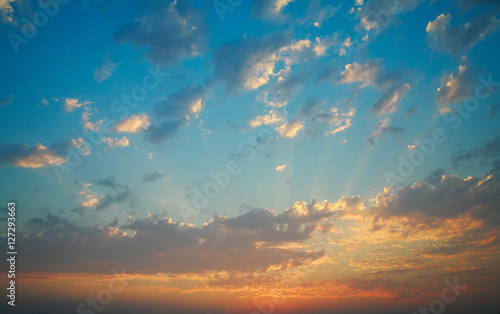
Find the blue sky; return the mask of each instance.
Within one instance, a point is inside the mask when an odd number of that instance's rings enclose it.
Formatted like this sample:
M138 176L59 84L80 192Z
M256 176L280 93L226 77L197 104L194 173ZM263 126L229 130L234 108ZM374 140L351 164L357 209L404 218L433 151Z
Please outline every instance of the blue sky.
M234 1L62 1L47 8L32 0L0 0L0 148L1 204L15 199L19 206L18 223L23 233L36 234L35 222L55 217L85 228L117 228L133 239L135 221L170 219L174 223L200 228L220 219L229 221L257 211L272 210L277 216L312 200L336 202L344 197L358 197L364 203L366 213L377 211L376 199L389 193L401 198L423 186L427 188L416 198L436 204L453 196L437 195L450 187L440 185L486 180L496 180L498 170L500 98L498 86L500 79L498 1L357 0L344 2L313 0ZM43 16L48 18L34 35L26 34L27 22ZM496 201L488 198L476 204L474 208L488 208ZM427 212L425 202L414 211L441 217L445 214ZM411 211L401 199L398 215ZM495 195L498 183L492 182L492 190L483 195ZM50 16L45 12L56 7L58 11ZM236 169L234 175L228 173L228 167ZM476 193L482 182L469 193ZM388 214L395 210L387 204Z

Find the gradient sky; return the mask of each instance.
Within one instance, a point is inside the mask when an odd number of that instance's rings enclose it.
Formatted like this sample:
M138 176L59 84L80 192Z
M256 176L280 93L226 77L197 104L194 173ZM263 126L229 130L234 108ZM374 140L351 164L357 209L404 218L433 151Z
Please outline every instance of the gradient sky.
M0 0L0 169L1 245L6 247L7 202L16 201L18 250L18 313L78 313L77 307L89 297L97 297L115 277L126 283L103 308L103 313L410 313L442 302L442 290L455 281L468 287L439 313L498 313L500 238L500 62L499 1L352 0L348 1L295 0L56 1Z

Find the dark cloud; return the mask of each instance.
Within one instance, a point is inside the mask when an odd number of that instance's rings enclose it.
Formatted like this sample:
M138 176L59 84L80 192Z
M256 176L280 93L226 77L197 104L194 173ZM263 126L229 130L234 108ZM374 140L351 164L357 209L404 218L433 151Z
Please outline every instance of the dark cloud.
M418 108L418 106L415 106L411 107L407 109L406 109L404 113L409 116L413 115L417 112Z
M378 115L388 114L394 112L405 95L410 88L410 83L409 71L402 71L386 70L379 58L374 60L368 60L363 64L355 63L347 64L336 81L341 84L362 83L361 87L372 86L378 90L382 91L382 94L371 106L369 110Z
M451 19L451 15L446 15L442 14L436 18L436 20L429 22L426 29L427 31L427 43L438 51L456 55L467 50L472 47L492 33L496 31L500 23L496 18L497 12L493 12L486 15L478 15L465 24L452 26L450 25Z
M404 129L401 127L397 127L390 125L390 120L388 117L378 122L375 129L370 135L367 139L367 141L371 146L375 146L375 139L387 134L397 134L403 132Z
M348 112L343 106L340 110L334 107L324 109L325 101L316 97L312 97L307 100L299 109L297 113L297 117L305 122L305 131L308 136L316 137L322 134L329 135L344 131L351 126L351 122L355 112L355 108L351 108Z
M452 157L452 164L455 169L457 169L463 166L468 166L472 162L479 159L481 162L483 164L489 161L500 157L500 136L496 135L493 139L486 142L483 145L470 150L460 150L454 153Z
M153 182L163 177L163 173L159 171L151 171L153 172L148 172L144 173L143 181L144 183Z
M317 75L316 80L319 83L321 83L332 80L335 75L337 74L338 70L338 68L334 66L330 65L326 65Z
M122 26L114 33L113 38L116 42L121 43L129 42L138 47L146 47L147 51L145 55L150 60L159 64L169 64L178 61L184 57L190 57L202 54L205 47L205 39L207 35L207 30L202 20L202 16L192 8L189 0L163 1L158 1L148 0L146 1L137 1L135 7L136 16L134 21Z
M420 295L426 292L433 291L433 284L421 285L415 283L390 279L374 278L376 279L343 279L336 281L339 284L347 284L350 289L361 291L383 291L394 295L391 299L392 301L406 299L410 297Z
M284 268L309 264L312 261L324 256L324 252L307 252L275 247L285 243L299 243L313 237L313 232L318 224L335 213L327 203L318 203L314 202L310 204L298 203L279 215L267 209L255 209L243 215L233 218L226 218L215 214L210 222L201 227L173 222L169 219L153 215L139 219L118 227L116 222L104 227L86 226L49 213L43 217L33 218L27 222L33 232L25 235L20 245L27 254L22 265L26 272L36 271L106 273L118 262L130 273L141 273L146 274L162 272L171 273L204 273L208 270L249 272L266 270L273 265ZM29 262L37 259L37 264Z
M446 174L445 169L441 168L434 171L425 178L424 177L424 182L434 186L438 185L442 180L443 175L445 175Z
M154 112L158 118L164 118L172 120L184 120L187 114L195 114L203 109L208 92L208 88L204 85L195 86L192 82L176 92L168 95L167 99L159 102L154 105Z
M98 186L106 187L114 190L113 193L107 193L103 198L98 198L94 195L87 194L88 197L95 199L95 203L88 203L87 205L83 204L83 205L76 208L72 209L72 212L76 212L82 215L85 214L86 211L91 210L98 212L102 211L113 205L118 205L123 203L128 200L131 206L135 206L135 204L132 195L133 197L134 190L129 186L124 185L117 183L115 177L111 177L94 180L93 183ZM81 186L81 188L87 188L92 184L86 184Z
M122 185L116 182L116 178L113 176L110 177L101 179L94 180L94 184L103 186L108 187L115 190L122 189L127 189L130 187L123 185Z
M397 15L400 15L407 11L412 11L424 0L399 0L397 3L392 0L369 0L363 6L356 7L355 14L360 21L360 26L376 36L379 32L394 24L397 19ZM393 14L394 11L398 12L397 14Z
M0 94L0 106L5 106L11 104L14 99L14 97L13 95L1 96Z
M299 72L301 73L291 75L287 77L283 80L279 82L274 86L273 91L277 101L277 103L282 104L288 104L304 86L304 81L307 74L304 72Z
M422 182L418 182L410 186L405 186L398 190L392 197L389 191L377 195L377 205L373 206L371 210L374 215L388 216L413 216L419 213L428 217L423 220L429 227L436 223L432 221L432 217L448 218L469 215L477 219L483 219L493 226L500 221L500 213L497 208L500 203L500 176L495 170L489 171L485 177L470 177L464 180L455 175L445 175L441 169L434 172Z
M498 104L493 105L489 106L489 111L488 116L491 118L498 116L498 113L500 113L500 105Z
M160 145L174 138L180 130L189 124L190 120L194 117L196 118L203 109L212 86L211 82L207 81L202 85L195 86L192 82L177 91L168 95L166 99L160 101L154 105L153 109L156 118L159 122L151 125L144 132L144 138L154 145Z
M324 101L316 97L313 97L309 99L299 108L298 113L298 117L308 118L312 119L317 113L319 109L319 107L325 103Z
M65 163L63 144L58 143L46 148L40 142L31 148L24 144L10 144L4 145L0 143L0 166L6 165L23 167L28 168L37 168L49 165L59 165Z
M154 145L160 145L172 139L183 127L187 125L187 121L164 121L155 125L151 125L148 129L144 131L144 135L145 139Z
M454 111L452 106L457 103L464 100L473 95L474 89L478 84L476 78L480 72L464 57L462 59L462 63L455 72L451 73L446 72L442 74L440 85L435 95L435 99L440 108L440 112L443 113L450 111Z
M254 89L267 82L269 73L274 69L274 65L277 61L276 56L280 49L291 43L291 39L286 35L281 33L266 36L259 38L253 37L243 38L236 42L221 45L215 51L213 57L213 61L215 65L214 72L215 79L226 84L229 92L233 92L242 89Z

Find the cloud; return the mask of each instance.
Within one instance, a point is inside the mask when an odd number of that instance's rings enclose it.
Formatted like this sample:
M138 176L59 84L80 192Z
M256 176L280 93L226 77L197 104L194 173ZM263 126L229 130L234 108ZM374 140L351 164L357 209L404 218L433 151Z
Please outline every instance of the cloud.
M153 182L163 177L163 173L159 171L155 171L151 172L148 172L144 173L143 183Z
M397 15L403 14L406 11L412 11L424 0L401 0L396 3L391 0L371 0L364 4L363 1L356 1L357 10L352 9L352 11L360 21L360 25L358 25L369 32L370 36L375 36L383 30L386 29L396 21ZM391 13L396 12L398 13Z
M498 5L498 0L457 0L457 5L463 10L468 10L472 8L472 7L479 6L487 4L491 4Z
M315 45L314 47L314 51L317 56L325 56L330 49L339 45L338 34L339 33L334 33L334 35L330 36L326 36L322 38L318 37L316 37Z
M15 23L13 13L14 15L14 10L11 4L12 3L16 1L17 0L0 0L0 16L2 23L7 24L17 24Z
M267 83L270 77L276 75L274 71L276 63L280 60L279 55L280 50L290 44L291 40L285 34L275 34L259 38L253 37L247 38L243 38L236 42L222 45L217 48L213 56L213 61L215 65L214 72L214 76L216 80L225 83L229 92L234 92L241 89L251 90L259 87Z
M338 68L332 65L327 65L321 68L323 69L317 74L316 80L319 84L320 83L326 82L332 80L335 75L337 74L338 70Z
M281 136L284 137L288 138L292 138L296 136L298 132L304 128L304 123L298 120L290 120L276 127L276 129Z
M124 135L121 139L117 138L108 138L104 137L103 140L104 143L106 143L108 148L121 147L128 147L129 145L129 141Z
M73 98L68 98L64 100L64 107L67 112L72 112L81 107L84 107L89 104L92 104L92 102L88 101L80 102L79 99Z
M76 223L50 213L41 218L33 218L27 223L34 231L24 237L22 245L31 256L25 260L37 260L37 263L23 263L24 268L27 272L38 271L51 271L57 273L64 273L74 271L86 273L108 273L114 259L119 260L129 273L155 274L160 272L176 274L185 273L196 273L201 274L212 271L264 272L272 267L283 269L307 265L325 255L322 251L307 251L278 247L287 243L300 243L312 238L317 226L323 221L334 214L334 207L322 202L314 202L308 205L304 202L298 202L279 215L268 209L254 209L240 216L229 218L216 215L208 222L201 227L183 223L174 222L168 218L152 215L138 219L117 227L108 227L82 226ZM124 201L126 197L108 195L93 205L94 210L103 210L103 206ZM73 245L77 239L81 239L78 246ZM54 255L56 246L61 251ZM84 210L82 206L74 211Z
M285 170L286 166L286 164L281 165L277 166L275 170L278 172L281 172Z
M187 125L187 121L164 121L157 124L151 126L144 132L146 140L155 145L159 145L172 139L183 127Z
M323 132L326 135L331 135L347 130L352 124L352 118L355 115L356 109L352 108L347 111L333 107L329 108L325 112L319 108L325 104L324 101L316 97L312 97L305 102L299 109L297 113L298 117L302 119L306 122L306 133L311 136L316 136Z
M382 95L371 105L370 110L376 114L381 115L392 113L396 110L399 103L410 88L407 72L385 71L381 59L369 60L364 64L355 63L347 64L337 80L338 83L345 84L361 83L361 87L373 86L377 89L382 91Z
M82 138L78 138L76 139L72 139L69 141L70 145L78 150L81 155L86 156L91 155L91 153L90 148L87 142Z
M201 54L204 50L207 33L206 27L203 23L201 14L194 10L188 0L178 0L174 1L137 1L135 7L136 18L133 22L123 25L114 33L113 38L116 42L121 43L129 42L138 47L145 47L147 50L145 56L152 61L162 65L174 63L185 57L193 57Z
M485 164L485 163L494 159L498 159L500 155L500 136L496 135L492 140L487 141L482 145L473 149L469 150L460 150L456 152L452 155L452 165L456 170L462 166L467 166L471 162L478 159L481 159L481 164Z
M497 116L500 111L500 104L490 105L489 108L488 117L492 118Z
M157 117L162 118L166 118L172 120L190 120L185 116L197 116L204 107L210 89L205 85L195 86L192 82L176 92L168 95L167 99L159 102L154 105L154 112Z
M375 146L375 139L376 139L386 134L395 134L403 132L403 128L399 127L390 126L390 119L391 118L387 117L378 122L375 129L370 135L367 139L367 141L371 146Z
M322 0L312 0L308 2L307 8L303 16L294 22L300 25L313 26L318 28L322 27L322 23L327 20L334 16L338 12L340 5L336 7L322 3Z
M450 24L452 18L450 14L445 15L443 14L439 15L435 20L428 23L426 28L427 36L426 38L429 45L441 52L448 53L452 55L456 55L469 49L488 36L496 31L500 23L495 17L496 13L492 13L487 15L479 15L475 17L470 21L465 24L452 26Z
M272 89L276 99L275 105L278 107L286 106L296 95L304 86L304 81L306 74L303 72L293 75L289 75L288 77L284 78L277 83Z
M205 102L210 92L212 82L206 82L205 85L200 85L196 86L191 83L182 88L176 92L169 95L166 100L160 101L154 105L153 110L157 119L161 121L154 125L150 125L145 132L145 139L156 145L161 144L171 139L184 127L189 125L192 118L197 118L205 106Z
M6 106L12 103L14 99L14 95L8 95L6 96L0 96L0 106Z
M471 65L466 58L462 58L462 63L459 67L457 72L451 73L443 73L440 83L440 86L437 90L435 97L437 103L440 109L439 110L441 114L452 111L452 105L466 99L472 95L474 87L476 86L475 79L478 73Z
M6 165L17 166L25 168L39 168L48 165L60 165L66 162L60 149L54 145L48 148L39 143L30 148L26 145L22 144L12 144L4 145L0 144L0 165Z
M135 191L131 187L117 183L115 177L106 177L108 178L98 179L93 182L96 186L102 186L114 190L114 193L108 193L103 197L99 197L97 193L91 190L94 186L90 183L85 183L82 185L82 189L79 193L78 197L83 199L80 206L71 210L72 211L84 215L85 211L92 210L98 212L102 211L115 204L119 205L124 203L125 201L129 201L131 205L134 205L133 201L131 197Z
M113 176L110 177L103 178L101 179L97 179L92 182L97 185L102 186L108 187L117 191L120 189L125 189L126 191L130 187L117 183L116 178Z
M280 16L282 12L287 5L296 0L256 0L252 12L252 16L261 19L275 19Z
M99 68L94 71L94 79L99 83L100 83L106 80L111 77L114 71L116 70L117 66L116 64L109 61L105 63Z
M249 123L250 127L255 128L264 125L276 124L282 122L284 119L279 112L273 111L275 110L270 110L269 113L264 115L260 115L253 119L249 121Z
M500 214L497 209L497 205L500 200L500 182L498 173L492 170L487 173L485 177L470 177L463 179L455 175L446 175L440 170L428 177L422 182L417 182L410 186L403 187L397 191L396 195L391 194L389 190L385 191L377 196L376 204L371 210L373 214L385 216L413 217L417 219L427 219L416 214L422 214L430 218L434 217L449 218L462 216L465 220L467 215L476 220L483 220L493 225L500 220ZM432 222L428 227L433 227Z
M124 132L127 133L134 133L142 130L146 130L150 126L150 122L149 118L146 114L142 113L137 115L132 115L116 124L113 130L116 133Z

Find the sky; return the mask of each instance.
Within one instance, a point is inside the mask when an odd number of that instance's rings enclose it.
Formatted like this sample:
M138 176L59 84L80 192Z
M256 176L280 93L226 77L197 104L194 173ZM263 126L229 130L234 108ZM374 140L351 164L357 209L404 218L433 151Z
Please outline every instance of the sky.
M2 313L250 313L498 313L500 280L500 67L500 2L496 0L356 0L342 1L308 0L94 0L0 0L0 244L7 253L9 201L16 204L16 307L8 305L6 296L0 306ZM5 288L9 286L7 259L0 261Z

